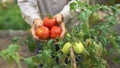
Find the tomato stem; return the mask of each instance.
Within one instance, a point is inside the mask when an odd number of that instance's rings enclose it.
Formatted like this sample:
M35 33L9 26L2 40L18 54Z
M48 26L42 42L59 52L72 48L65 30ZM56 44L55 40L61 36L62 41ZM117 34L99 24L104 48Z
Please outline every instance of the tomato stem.
M88 33L90 39L91 37L90 30L88 18L87 19L86 21L85 21Z
M48 18L50 18L51 20L52 17L53 16L48 13Z
M73 68L77 68L76 63L74 51L72 47L71 46L70 51L71 61Z
M10 65L10 68L13 68L13 64L12 63L8 64Z

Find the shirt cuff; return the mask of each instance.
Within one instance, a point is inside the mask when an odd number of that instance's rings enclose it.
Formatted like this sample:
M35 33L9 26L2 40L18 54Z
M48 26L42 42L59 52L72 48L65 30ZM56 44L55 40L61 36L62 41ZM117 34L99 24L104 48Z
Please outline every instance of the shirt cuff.
M63 18L63 20L66 24L71 17L72 19L72 16L71 16L69 11L61 11L60 14L62 14Z

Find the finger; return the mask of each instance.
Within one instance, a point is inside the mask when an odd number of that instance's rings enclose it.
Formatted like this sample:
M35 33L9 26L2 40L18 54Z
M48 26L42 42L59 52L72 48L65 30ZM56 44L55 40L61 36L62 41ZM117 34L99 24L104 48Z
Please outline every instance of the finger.
M62 21L61 17L56 17L56 20L59 25Z
M62 32L60 36L62 38L64 38L64 36L66 32L66 30L64 29L62 29Z
M39 39L35 34L35 29L33 28L31 28L31 33L33 37L33 38L38 39Z
M60 25L60 26L62 30L62 32L60 36L62 38L64 38L64 36L66 32L66 30L64 22L63 21Z
M54 17L56 20L59 25L62 21L62 15L60 14L55 15Z
M62 32L60 36L60 38L64 38L64 36L66 32L66 30L62 31Z
M43 25L43 21L41 20L35 20L34 25L33 23L33 28L35 28L39 27Z
M39 22L38 24L37 22L37 27L43 26L43 22Z
M60 36L60 38L64 39L62 38L64 38L64 34L62 33Z

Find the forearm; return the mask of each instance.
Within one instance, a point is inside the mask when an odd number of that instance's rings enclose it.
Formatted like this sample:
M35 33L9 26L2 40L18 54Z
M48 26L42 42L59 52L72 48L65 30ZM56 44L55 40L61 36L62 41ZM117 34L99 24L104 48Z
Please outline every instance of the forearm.
M30 1L26 0L18 0L18 5L20 8L22 15L22 16L26 22L32 26L33 23L35 19L41 19L39 15L39 13L36 0L28 0Z

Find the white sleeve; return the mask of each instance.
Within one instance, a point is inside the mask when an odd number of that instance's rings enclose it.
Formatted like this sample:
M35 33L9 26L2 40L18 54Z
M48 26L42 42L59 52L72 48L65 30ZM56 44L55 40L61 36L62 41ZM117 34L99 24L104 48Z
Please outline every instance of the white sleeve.
M60 13L62 14L64 18L64 22L67 23L70 19L75 18L77 14L81 11L80 9L76 9L76 12L70 12L70 3L77 1L75 0L71 0L63 9ZM85 2L89 3L89 0L80 0L80 2Z
M73 18L73 17L70 12L70 3L74 2L76 0L73 0L69 2L63 9L63 10L59 13L63 15L64 21L65 23L68 22L69 19Z
M18 6L19 6L22 13L22 17L24 18L26 22L32 26L34 19L38 18L41 19L39 13L39 11L37 5L37 0L18 0Z

